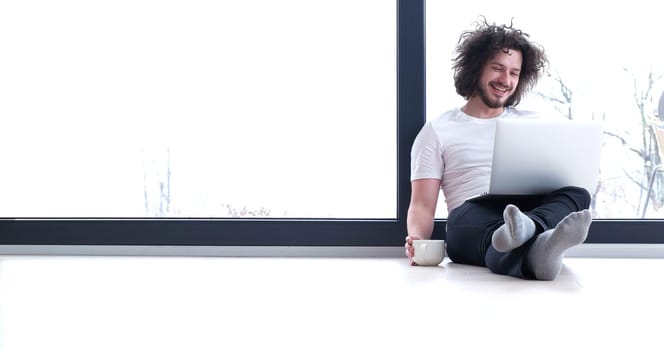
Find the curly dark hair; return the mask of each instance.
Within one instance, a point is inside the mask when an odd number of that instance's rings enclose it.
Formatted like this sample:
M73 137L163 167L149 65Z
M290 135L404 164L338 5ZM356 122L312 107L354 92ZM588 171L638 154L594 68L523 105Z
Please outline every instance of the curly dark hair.
M500 51L519 50L522 55L522 66L517 87L512 96L506 101L505 106L514 106L518 105L525 93L534 87L548 63L544 50L541 46L529 40L529 35L513 27L512 23L505 25L490 24L483 17L481 22L478 21L475 30L462 32L456 49L457 55L453 61L454 79L457 94L463 97L467 100L477 92L480 77L485 64Z

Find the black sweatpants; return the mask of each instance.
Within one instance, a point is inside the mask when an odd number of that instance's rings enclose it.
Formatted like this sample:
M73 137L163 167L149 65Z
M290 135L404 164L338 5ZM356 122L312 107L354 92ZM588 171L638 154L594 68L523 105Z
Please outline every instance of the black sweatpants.
M449 257L453 262L487 267L494 273L503 274L525 279L534 279L535 277L526 262L528 251L539 234L554 227L568 214L589 208L591 197L587 190L577 187L564 187L547 195L517 196L487 196L467 201L460 206L452 210L448 216L446 237L447 251ZM492 247L491 240L494 231L504 223L503 213L505 208L509 204L516 205L521 211L532 219L536 225L536 235L520 247L505 253L498 252Z

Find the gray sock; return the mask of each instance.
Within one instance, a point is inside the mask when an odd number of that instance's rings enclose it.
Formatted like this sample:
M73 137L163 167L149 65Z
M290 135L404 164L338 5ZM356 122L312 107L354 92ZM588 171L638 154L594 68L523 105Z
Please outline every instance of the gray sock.
M582 211L572 213L565 217L554 229L546 231L537 237L530 250L527 257L527 261L538 280L552 280L556 278L561 270L563 257L568 249L585 241L592 219L591 214L587 209Z
M516 206L510 204L505 207L503 215L505 223L495 231L492 237L492 245L498 252L508 252L520 246L531 238L535 233L535 224L533 220L520 211Z

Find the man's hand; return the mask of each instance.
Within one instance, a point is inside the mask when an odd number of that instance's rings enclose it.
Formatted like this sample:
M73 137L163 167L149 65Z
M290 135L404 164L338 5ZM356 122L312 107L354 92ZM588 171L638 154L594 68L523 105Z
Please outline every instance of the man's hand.
M421 239L416 237L406 236L405 245L405 253L409 260L411 266L414 266L418 265L413 261L414 252L414 248L412 244L413 240L419 239Z

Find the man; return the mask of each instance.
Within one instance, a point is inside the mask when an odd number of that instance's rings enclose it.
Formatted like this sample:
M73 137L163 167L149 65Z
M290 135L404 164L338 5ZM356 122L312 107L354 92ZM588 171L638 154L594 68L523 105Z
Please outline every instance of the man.
M412 192L407 221L406 254L414 266L412 240L431 238L439 190L443 190L448 206L448 215L446 239L448 255L453 262L488 267L492 272L526 279L553 280L559 274L565 252L586 239L591 220L589 211L590 195L584 188L565 187L546 195L521 196L501 199L468 199L488 191L494 134L496 121L501 118L526 118L534 115L514 108L526 92L536 84L547 62L544 50L529 40L528 35L510 26L489 24L485 21L474 30L462 33L453 66L456 92L468 102L461 108L453 109L426 123L417 136L411 151L411 180Z

